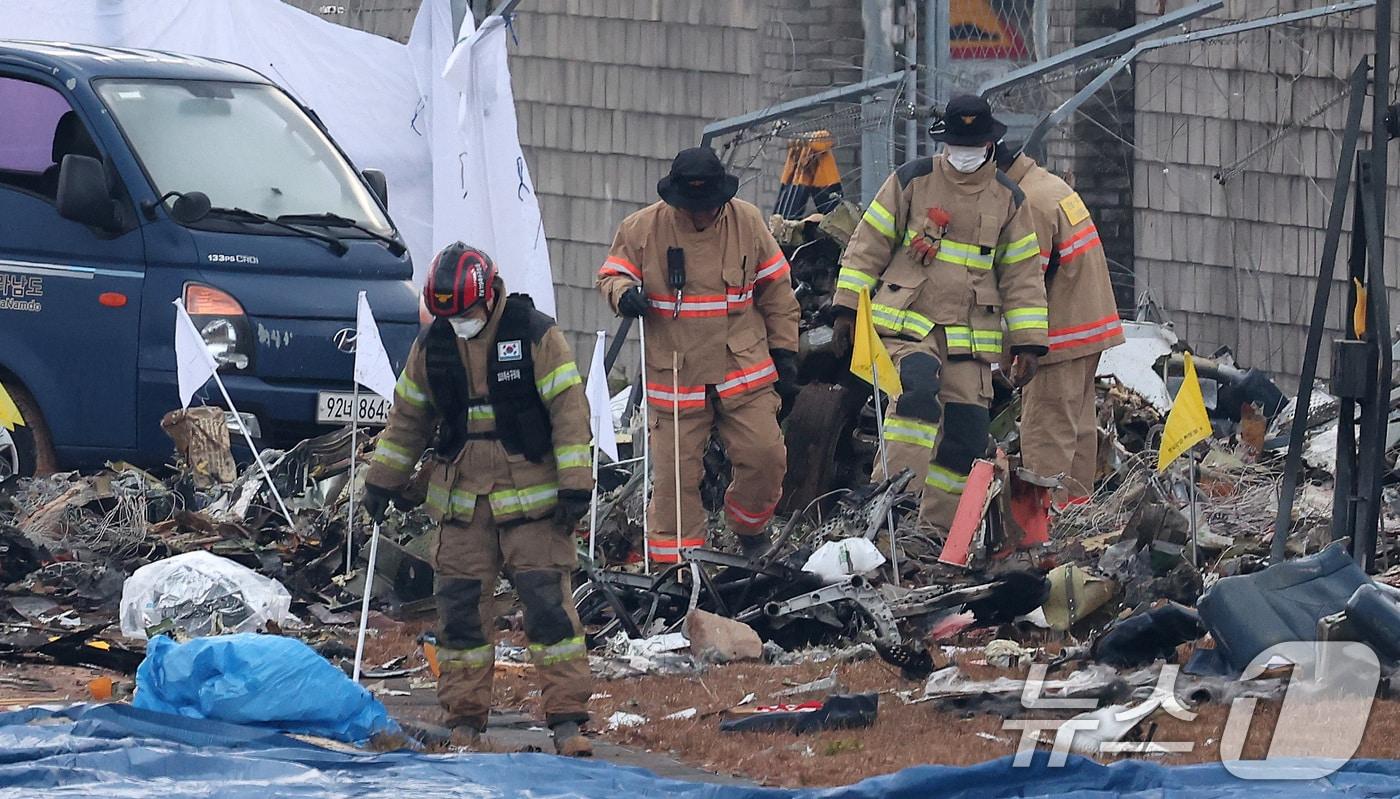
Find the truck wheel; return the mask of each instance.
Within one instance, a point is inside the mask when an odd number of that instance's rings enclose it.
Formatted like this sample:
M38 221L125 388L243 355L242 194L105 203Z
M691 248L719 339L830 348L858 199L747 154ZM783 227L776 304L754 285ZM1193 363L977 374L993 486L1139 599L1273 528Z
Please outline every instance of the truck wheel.
M0 481L15 475L25 477L48 474L56 469L56 461L49 433L37 405L27 391L15 383L3 383L5 390L13 400L24 422L10 431L0 424Z

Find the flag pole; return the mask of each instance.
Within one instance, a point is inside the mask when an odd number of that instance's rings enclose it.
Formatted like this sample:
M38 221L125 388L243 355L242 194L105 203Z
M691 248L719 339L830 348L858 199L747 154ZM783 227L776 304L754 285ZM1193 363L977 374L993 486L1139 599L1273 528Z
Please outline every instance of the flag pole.
M1190 525L1192 560L1193 567L1199 568L1197 503L1196 486L1196 463L1189 450L1186 454L1189 462L1189 483L1188 488L1190 500L1189 508L1191 516Z
M294 521L283 500L247 428L232 401L216 369L213 374L214 380L230 410L233 414L262 474L288 523L294 525Z
M360 678L364 646L366 634L370 601L375 574L379 536L379 523L375 522L372 527L368 569L366 574L363 592L352 680L357 683Z
M886 480L890 479L884 420L879 383L878 365L875 358L871 358L871 364L874 394L874 405L877 423L877 430L882 469ZM890 533L890 558L895 586L899 587L899 572L896 541L896 531L893 515L893 507L887 509L887 523Z
M357 444L357 437L359 417L359 380L353 380L352 420L351 447L349 470L348 497L345 565L347 578L351 575L352 571L353 534L356 508L354 500L355 484L355 470L358 453Z
M650 481L649 403L647 383L646 348L646 338L644 317L637 317L641 360L640 371L642 392L641 405L642 413L643 475L642 492L643 560L644 573L649 575L651 571L651 563L649 541L649 521Z
M598 471L599 451L598 436L596 432L593 437L592 458L592 473L593 481L590 508L590 522L588 546L589 570L596 569L596 541L598 494ZM611 424L610 418L607 423Z
M673 350L672 389L673 445L673 457L675 484L676 532L675 531L676 543L677 563L681 561L682 532L681 485L679 446L679 402L678 379L678 353Z

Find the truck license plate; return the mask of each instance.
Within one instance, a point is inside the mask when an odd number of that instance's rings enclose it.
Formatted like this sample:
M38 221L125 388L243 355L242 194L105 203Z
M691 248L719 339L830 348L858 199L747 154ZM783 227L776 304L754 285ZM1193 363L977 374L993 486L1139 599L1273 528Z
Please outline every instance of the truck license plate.
M348 423L357 418L360 424L375 426L383 426L387 423L391 402L371 393L361 393L358 398L359 406L357 416L354 407L355 395L348 392L319 392L318 397L316 422L321 423Z

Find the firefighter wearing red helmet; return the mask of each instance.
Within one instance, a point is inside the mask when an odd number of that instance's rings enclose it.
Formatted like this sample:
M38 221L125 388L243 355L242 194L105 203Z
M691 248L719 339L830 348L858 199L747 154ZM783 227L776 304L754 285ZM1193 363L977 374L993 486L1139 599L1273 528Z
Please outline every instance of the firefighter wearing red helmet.
M485 727L491 703L494 655L489 608L502 567L520 595L531 655L541 682L544 713L560 754L591 755L591 744L581 733L591 689L585 642L570 591L570 576L577 563L572 530L588 508L592 485L589 417L581 378L563 333L522 294L506 296L503 281L487 254L458 242L447 247L435 258L423 298L433 321L412 349L398 384L387 427L380 436L366 483L365 508L374 520L382 519L391 499L404 488L425 450L432 449L427 511L441 525L434 558L438 620L439 701L447 711L455 744L473 745Z

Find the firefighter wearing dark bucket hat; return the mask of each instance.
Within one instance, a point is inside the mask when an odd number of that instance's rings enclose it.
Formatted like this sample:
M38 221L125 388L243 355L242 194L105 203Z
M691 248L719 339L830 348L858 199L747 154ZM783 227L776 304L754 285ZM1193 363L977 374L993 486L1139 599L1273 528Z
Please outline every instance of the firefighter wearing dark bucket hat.
M945 145L944 153L906 163L887 179L868 208L844 253L835 298L837 343L848 349L860 290L870 291L875 327L898 368L903 389L885 422L890 473L912 469L923 492L921 518L928 526L949 529L974 460L986 454L992 393L991 365L1000 362L1004 346L1015 356L1012 379L1021 384L1033 377L1038 357L1047 351L1047 311L1038 240L1021 189L998 170L990 152L1006 130L981 97L963 96L952 99L929 133Z
M786 449L776 417L782 394L795 389L799 309L792 286L789 265L756 206L735 198L739 183L710 148L682 149L656 187L661 200L631 215L622 222L596 282L612 308L623 316L645 316L646 354L646 395L650 410L653 486L647 534L651 558L658 563L677 563L682 548L705 546L705 513L699 493L704 456L713 426L717 431L734 470L724 501L724 518L746 554L760 553L768 544L766 530L780 498L786 463Z

